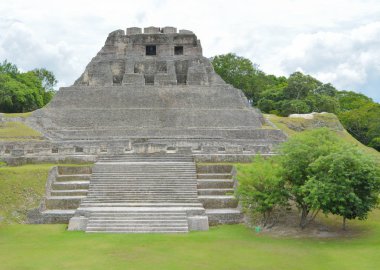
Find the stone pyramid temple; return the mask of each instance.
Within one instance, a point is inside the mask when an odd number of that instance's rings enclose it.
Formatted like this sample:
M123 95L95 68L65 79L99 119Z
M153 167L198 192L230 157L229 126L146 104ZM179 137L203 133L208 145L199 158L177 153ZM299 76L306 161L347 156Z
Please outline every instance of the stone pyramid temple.
M75 82L73 86L61 88L46 107L36 111L27 119L27 124L44 134L46 141L36 143L20 144L14 153L23 158L54 161L73 160L92 161L96 164L85 173L78 172L77 177L70 169L58 168L52 177L41 212L41 222L68 222L71 217L69 229L79 229L91 232L101 231L116 232L179 232L208 228L208 224L241 222L241 214L232 195L234 184L232 166L202 165L196 166L195 162L228 162L247 161L257 153L268 155L273 154L273 147L286 139L284 134L266 123L260 111L251 106L242 92L223 81L215 72L209 60L202 55L201 43L193 32L172 27L150 27L142 29L134 27L110 33L103 47L87 66L84 72Z

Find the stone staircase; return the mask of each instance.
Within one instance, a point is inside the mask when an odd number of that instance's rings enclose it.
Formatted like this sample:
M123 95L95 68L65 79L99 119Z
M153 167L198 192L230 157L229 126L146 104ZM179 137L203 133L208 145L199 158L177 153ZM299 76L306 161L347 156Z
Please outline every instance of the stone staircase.
M48 178L45 197L40 210L41 217L44 223L68 223L69 219L74 216L76 210L79 206L82 199L84 199L87 195L91 173L91 167L85 166L78 167L66 166L56 166L50 172Z
M131 233L150 233L154 232L165 233L183 233L188 232L188 225L187 216L184 211L138 211L134 212L130 211L109 211L105 212L95 212L91 213L87 225L86 232L98 232Z
M231 224L241 223L243 220L243 215L238 206L238 202L234 195L235 182L232 173L233 167L230 165L198 165L197 168L198 198L203 203L210 225Z
M107 156L100 157L98 162L94 166L87 197L83 199L76 213L76 218L85 220L86 224L82 227L87 232L104 232L127 233L158 232L163 233L176 232L188 232L190 225L198 220L207 221L203 207L197 196L197 185L195 164L192 157L174 154L170 155L144 154L145 155L129 154L131 155Z

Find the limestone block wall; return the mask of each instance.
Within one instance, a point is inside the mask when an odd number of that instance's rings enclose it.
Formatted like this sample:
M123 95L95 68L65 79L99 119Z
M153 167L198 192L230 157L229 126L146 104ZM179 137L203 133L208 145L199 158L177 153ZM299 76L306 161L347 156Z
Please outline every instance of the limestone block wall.
M128 28L125 34L124 30L117 30L110 33L103 47L87 66L84 72L74 84L76 85L99 86L105 86L125 84L141 84L141 80L135 80L133 74L143 74L145 78L149 78L144 83L157 85L180 84L186 84L189 71L189 84L202 85L212 82L223 83L215 73L208 59L203 57L201 44L197 37L193 32L186 30L177 31L175 27L168 26L163 28L153 27L146 27L143 32L141 28L134 27ZM176 62L186 61L186 70L170 69L161 70L160 66L171 65L172 61ZM147 46L154 46L155 55L151 55L147 53ZM160 62L164 64L154 65ZM160 74L156 78L156 74Z

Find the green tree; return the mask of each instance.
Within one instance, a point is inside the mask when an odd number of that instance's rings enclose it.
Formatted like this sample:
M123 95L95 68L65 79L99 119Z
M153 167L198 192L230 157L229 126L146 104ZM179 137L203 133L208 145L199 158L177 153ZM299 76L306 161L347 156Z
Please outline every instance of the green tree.
M380 137L380 104L372 102L369 102L354 109L349 110L342 112L338 115L340 120L346 129L357 139L365 145L369 145L373 139ZM380 150L380 147L375 149ZM376 146L375 142L373 145Z
M373 103L372 99L362 94L353 92L354 91L338 91L336 94L338 100L340 105L340 111L342 112L349 111L355 109L356 109L369 103Z
M53 74L45 69L40 69L23 73L18 70L16 66L6 61L4 61L0 66L0 111L3 112L13 113L18 112L25 112L35 110L42 107L50 101L53 95L53 87L57 82Z
M317 88L322 86L322 83L311 76L309 75L304 75L304 74L300 72L296 72L292 74L291 74L288 79L288 86L284 88L284 97L287 99L296 99L296 100L305 98Z
M240 165L238 168L238 178L239 184L237 190L237 196L242 203L245 210L253 214L259 213L263 218L262 222L264 226L270 226L277 221L273 216L274 210L287 205L288 199L288 195L284 187L284 182L282 181L280 172L281 166L273 159L265 159L258 155L249 165Z
M280 107L280 114L283 116L288 116L288 115L296 113L299 114L309 113L311 110L310 111L310 107L304 100L300 100L294 99L296 100L284 100L277 104L281 104Z
M346 226L346 219L366 219L369 211L377 206L380 188L379 172L376 163L357 150L351 147L345 147L336 152L320 157L310 165L310 176L303 187L302 190L305 195L305 200L315 209L321 209L325 214L329 213L343 217L343 230Z
M307 199L307 193L305 193L304 186L306 182L310 177L310 165L319 158L334 152L339 148L339 140L330 130L323 128L303 132L292 137L286 142L282 144L280 148L282 169L282 176L288 188L291 200L293 200L301 212L300 223L301 228L303 228L317 216L319 209Z
M258 66L252 63L249 59L235 55L237 54L229 53L230 54L220 55L213 57L212 62L214 68L217 74L221 76L223 80L237 88L242 90L248 99L251 103L256 104L259 99L260 92L268 85L272 85L271 84L278 79L274 76L267 78L264 72L259 70Z

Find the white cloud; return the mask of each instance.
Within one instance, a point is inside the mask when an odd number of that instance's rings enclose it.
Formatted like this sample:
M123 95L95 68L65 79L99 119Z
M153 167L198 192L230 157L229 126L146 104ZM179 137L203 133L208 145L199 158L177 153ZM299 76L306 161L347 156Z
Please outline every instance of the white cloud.
M353 89L362 91L367 90L375 99L380 100L379 92L376 96L375 89L380 89L377 84L377 79L380 75L380 21L371 23L348 30L339 32L324 31L311 34L299 34L293 39L292 43L285 47L272 57L270 61L277 64L277 69L286 74L298 69L302 69L306 73L310 74L325 82L331 82L341 89Z
M308 72L322 80L331 81L339 87L363 91L380 101L380 94L372 90L377 82L379 57L379 44L378 19L380 15L380 2L376 0L316 0L312 1L294 0L237 0L233 1L199 0L186 1L168 0L124 1L110 0L67 0L58 5L51 1L45 0L24 1L22 0L0 1L0 61L6 58L24 69L43 67L51 69L57 76L62 85L70 85L81 74L85 66L102 46L108 33L116 29L124 29L130 26L165 26L169 25L193 30L201 40L205 56L234 52L250 59L261 66L266 72L278 75L286 75L298 69Z

